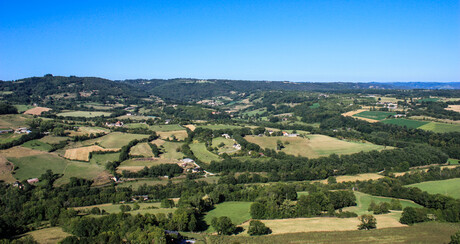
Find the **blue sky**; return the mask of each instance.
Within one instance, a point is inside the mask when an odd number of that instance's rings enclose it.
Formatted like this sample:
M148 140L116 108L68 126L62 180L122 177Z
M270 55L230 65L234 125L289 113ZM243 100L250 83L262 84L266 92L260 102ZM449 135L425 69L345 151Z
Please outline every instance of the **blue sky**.
M460 81L460 1L387 0L331 1L268 1L135 1L40 1L0 0L0 80L10 80L50 73L57 75L97 76L112 79L141 78L173 78L178 77L305 81L354 81Z

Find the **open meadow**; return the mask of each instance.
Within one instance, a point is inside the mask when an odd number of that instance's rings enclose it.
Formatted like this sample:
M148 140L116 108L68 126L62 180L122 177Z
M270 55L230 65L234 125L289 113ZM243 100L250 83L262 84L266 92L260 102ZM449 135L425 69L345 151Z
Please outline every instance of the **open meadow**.
M191 145L190 143L190 148L195 156L200 160L203 162L208 163L209 163L212 161L220 161L221 159L220 157L215 154L208 151L205 145L205 143L192 143Z
M237 151L233 146L236 142L232 139L227 139L222 137L212 138L212 147L217 147L218 149L218 153L225 153L229 154L233 153ZM222 143L225 145L221 147L218 146Z
M84 146L89 145L93 145L97 143L100 146L106 148L120 148L126 145L131 141L135 139L141 140L140 139L148 138L149 136L148 135L138 134L134 134L118 132L113 132L111 133L101 137L84 141L83 141L82 145Z
M429 123L419 127L419 129L421 129L431 131L438 133L455 132L460 132L460 124L452 124L435 122L431 122Z
M363 111L352 116L357 117L369 119L378 120L378 121L383 120L387 118L392 115L393 115L397 114L394 112L376 111Z
M0 115L0 128L5 128L16 129L22 127L27 127L27 120L32 118L34 117L30 115L16 114L7 114L3 115Z
M90 159L90 153L95 152L114 152L119 150L115 149L103 148L99 146L95 145L91 146L89 146L77 148L70 149L66 149L64 157L70 160L85 161L89 161Z
M133 156L151 157L155 156L154 155L150 146L148 143L138 143L138 144L131 148L129 154Z
M297 137L285 137L281 136L273 137L261 136L246 136L245 139L250 142L257 144L263 148L276 149L278 139L282 142L284 146L281 151L291 155L308 157L311 158L317 158L323 156L327 156L334 153L339 155L344 154L350 154L363 151L365 152L373 150L381 150L385 148L383 146L377 145L371 143L353 142L338 139L323 135L307 135L307 138Z
M239 225L247 221L251 218L250 213L250 206L253 202L226 202L215 205L214 209L210 211L205 215L204 219L207 224L210 225L213 218L216 217L226 216L230 218L234 224ZM210 226L207 231L210 232L214 232L214 229Z
M138 203L140 207L138 210L132 210L128 212L129 213L133 215L142 214L142 215L147 213L152 214L163 213L165 214L172 213L178 208L161 208L160 206L160 202L146 203L140 202ZM121 212L120 207L122 204L114 204L108 203L106 204L102 204L75 208L73 209L79 210L90 209L94 207L97 207L111 214L112 213L119 213ZM123 205L129 205L132 209L134 204L130 203L128 203Z
M404 119L385 119L387 120L383 120L380 122L387 124L392 124L401 126L405 126L408 128L419 128L419 127L424 125L430 123L430 122L414 120Z
M435 181L431 181L423 182L415 184L408 185L405 187L416 187L431 194L440 194L448 196L455 198L460 199L460 178L455 178L453 179L441 180Z
M68 117L78 117L91 118L104 116L107 117L111 115L112 114L107 112L91 111L70 111L68 112L64 112L56 114L57 116Z

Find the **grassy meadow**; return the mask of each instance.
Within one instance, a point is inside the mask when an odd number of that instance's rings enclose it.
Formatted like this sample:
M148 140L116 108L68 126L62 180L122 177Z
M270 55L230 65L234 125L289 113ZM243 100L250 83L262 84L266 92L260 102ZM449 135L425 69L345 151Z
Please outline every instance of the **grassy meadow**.
M431 194L440 194L448 196L455 198L460 199L460 178L455 178L453 179L423 182L415 184L407 185L407 187L416 187Z
M215 209L212 210L207 213L204 218L205 222L209 225L211 225L211 222L214 217L228 216L231 219L233 223L238 225L243 223L251 218L250 213L250 206L253 202L233 202L229 201L231 202L226 202L215 205ZM214 232L214 230L211 226L208 228L208 232Z
M138 143L138 144L131 148L129 153L130 155L148 157L153 157L154 155L150 146L148 143Z
M460 124L451 124L435 122L431 122L429 123L419 127L419 129L421 129L431 131L438 133L455 132L460 132Z
M172 213L177 209L175 208L161 208L160 206L160 202L148 203L141 203L143 202L139 203L140 209L137 210L132 210L127 213L129 213L133 215L150 213L151 214L163 213L165 214ZM86 209L90 209L94 207L97 207L109 213L119 213L121 212L120 208L121 204L111 204L110 203L106 204L94 205L90 206L74 208L79 210ZM133 209L133 205L134 204L130 203L129 204L125 204L123 205L128 205ZM150 209L149 208L149 207L154 207Z
M112 114L107 112L91 111L68 111L70 112L65 112L56 114L57 116L68 117L80 117L91 118L104 116L107 117L111 115Z
M30 148L35 150L39 150L48 152L49 151L53 148L50 144L43 142L40 140L30 140L32 141L28 141L21 145L24 147Z
M377 111L364 111L357 114L353 115L355 117L359 117L376 120L383 120L387 118L392 115L393 115L397 114L395 112Z
M408 128L417 128L424 125L428 124L430 122L414 120L402 119L385 119L387 120L383 120L380 122L387 124L393 124L401 126L405 126Z
M223 137L212 138L212 147L217 147L219 153L232 153L238 151L234 148L233 147L233 143L234 145L235 141L231 139L227 139ZM222 143L226 144L222 147L218 147L219 143L220 145Z
M323 156L327 156L334 153L339 155L344 154L350 154L363 151L380 150L384 149L384 146L376 145L371 143L351 142L334 138L327 136L314 134L316 135L308 135L307 138L297 137L285 137L281 136L273 137L246 136L245 139L253 143L257 144L263 148L276 149L277 141L279 140L283 143L284 147L281 151L291 155L308 157L311 158L317 158Z
M212 161L220 161L221 159L215 154L208 151L204 143L192 143L191 145L190 143L190 148L195 156L200 160L203 162L208 163L209 163Z

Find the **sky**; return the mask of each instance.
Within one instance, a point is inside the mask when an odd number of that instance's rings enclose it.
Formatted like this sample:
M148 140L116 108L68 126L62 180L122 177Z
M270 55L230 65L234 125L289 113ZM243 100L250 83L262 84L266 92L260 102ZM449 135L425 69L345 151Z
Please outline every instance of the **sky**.
M111 79L160 78L182 78L302 81L317 82L338 82L453 81L460 82L460 1L390 0L379 0L293 1L289 0L201 1L185 0L143 1L139 0L45 1L0 0L0 80L11 80L48 74L68 76L93 76Z

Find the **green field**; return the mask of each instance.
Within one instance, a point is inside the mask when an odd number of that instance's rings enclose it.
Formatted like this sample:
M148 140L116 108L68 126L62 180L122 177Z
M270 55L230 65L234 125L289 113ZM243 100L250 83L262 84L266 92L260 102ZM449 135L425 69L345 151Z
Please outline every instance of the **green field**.
M72 112L68 112L58 113L57 116L68 117L81 117L90 118L103 116L107 117L111 115L112 114L107 112L89 111L70 111Z
M30 105L14 105L14 107L16 107L18 111L18 113L22 113L32 108L34 108L34 106Z
M135 139L139 140L144 138L148 138L148 135L138 134L133 134L117 132L114 132L99 138L88 140L83 142L83 145L91 145L96 143L96 142L101 146L105 148L120 148L126 145L131 141Z
M264 244L295 243L309 243L313 244L320 243L344 243L348 244L357 243L449 243L451 235L455 234L460 228L460 224L454 223L427 222L425 223L415 224L411 226L405 227L388 228L365 231L360 230L350 231L319 232L295 233L260 236L247 236L237 235L239 236L209 235L203 236L199 239L200 243L212 243L221 244L228 243L255 244L260 243Z
M212 210L207 213L204 218L205 222L209 225L211 225L211 222L214 217L228 216L231 219L233 223L238 225L243 223L251 218L250 213L250 206L253 202L235 202L229 201L231 202L226 202L215 205L215 209ZM211 226L208 228L208 232L213 232L214 230Z
M455 198L460 199L460 178L456 178L452 179L435 181L431 181L423 182L415 184L407 185L407 187L416 187L431 194L441 194Z
M150 146L148 143L138 143L138 144L131 148L130 152L128 153L131 155L147 157L153 157L154 155Z
M327 156L334 153L339 155L342 154L350 154L363 151L380 150L385 148L382 146L369 143L355 142L351 142L330 137L328 136L315 134L313 135L307 135L307 138L297 137L289 137L279 136L273 137L261 136L263 137L255 136L246 136L245 139L253 143L257 144L263 148L276 149L277 141L280 140L284 146L281 151L295 156L302 156L311 158L315 158L323 156Z
M458 165L459 164L459 160L458 159L454 159L450 158L448 160L448 164L451 165Z
M360 192L355 191L354 193L356 197L357 206L349 207L342 209L345 211L349 211L357 213L359 215L365 214L369 214L368 209L369 206L372 200L373 201L377 204L381 202L386 202L390 203L393 198L386 197L374 196ZM400 199L401 204L403 208L408 207L416 207L420 208L421 206L413 202L408 200Z
M124 127L131 128L144 128L149 129L153 131L165 132L172 131L184 130L186 129L177 124L159 125L150 125L143 123L130 123L125 125Z
M172 213L177 209L175 208L160 208L161 203L160 205L159 201L154 203L138 203L141 209L137 210L132 210L127 213L129 213L133 215L150 213L151 214L163 213L165 214ZM117 213L121 212L120 208L121 204L99 204L101 205L86 206L88 207L80 208L76 208L79 209L90 209L93 207L97 207L108 212L109 213ZM128 205L132 208L133 208L133 204L129 203L124 205ZM157 207L154 209L146 209L149 207Z
M234 125L218 124L211 124L207 125L201 125L197 126L197 127L209 129L213 130L230 129L234 129L243 128L240 126Z
M215 154L208 151L204 143L192 143L194 144L190 144L190 148L195 156L200 160L203 162L208 163L209 163L212 161L220 161L221 159Z
M416 101L418 102L436 102L440 99L438 98L424 98L422 99Z
M310 106L308 107L311 108L316 108L320 107L320 104L319 103L315 103Z
M217 147L219 153L227 153L229 154L237 151L233 146L235 142L235 141L231 139L227 139L223 137L212 138L212 147ZM219 143L220 145L222 143L226 144L222 147L218 147Z
M46 143L39 140L30 140L32 141L28 141L21 145L21 146L37 150L46 151L48 152L49 151L53 148L51 145Z
M432 131L437 133L456 132L460 132L460 124L451 124L435 122L431 122L429 123L424 125L418 128L420 129Z
M3 115L0 115L0 128L7 128L16 129L20 127L27 127L27 125L26 121L29 119L33 118L33 116L31 115L17 114L7 114Z
M55 173L62 174L64 171L69 161L66 160L54 155L50 154L42 154L38 155L30 156L18 158L8 158L8 160L14 164L18 168L13 175L16 179L21 180L32 178L39 177L49 169L50 169Z
M21 134L13 133L8 133L4 134L0 134L0 144L3 143L5 143L13 141L21 137L22 136Z
M92 180L105 170L105 165L101 166L98 165L81 162L70 161L67 165L63 172L64 175L60 178L56 180L55 185L60 185L65 184L69 182L71 177L83 178L85 179Z
M59 144L60 142L68 140L70 138L58 136L56 136L49 135L42 138L38 140L40 141L49 144Z
M181 147L183 143L175 142L170 142L166 141L159 147L163 147L162 150L162 154L160 154L160 158L169 159L180 159L184 158L185 155L181 152L178 152L177 149Z
M422 121L413 120L403 119L385 119L387 120L383 120L380 122L387 124L393 124L401 126L405 126L408 128L417 128L424 125L429 123L430 122Z
M104 166L109 162L117 161L119 158L119 154L121 153L107 153L105 154L92 154L90 161L91 164L96 164Z
M370 119L379 120L383 120L392 115L393 115L397 114L394 112L376 111L364 111L354 115L352 116L356 117L360 117Z

